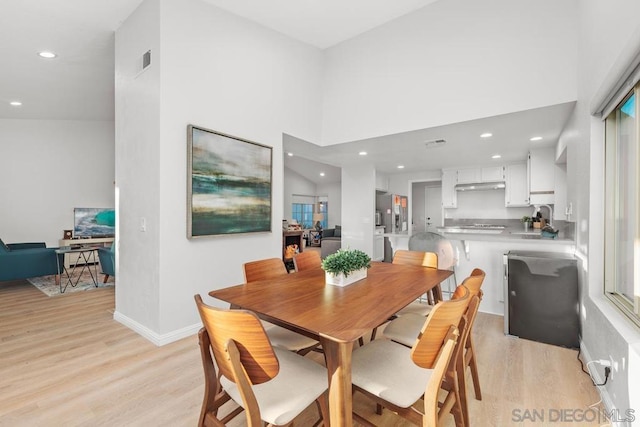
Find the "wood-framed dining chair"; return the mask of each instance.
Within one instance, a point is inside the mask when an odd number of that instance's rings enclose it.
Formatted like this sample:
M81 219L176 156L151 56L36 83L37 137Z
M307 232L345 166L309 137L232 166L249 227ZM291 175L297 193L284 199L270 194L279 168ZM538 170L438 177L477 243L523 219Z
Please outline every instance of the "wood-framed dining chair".
M394 254L392 264L422 266L426 268L438 269L438 255L434 252L430 252L406 250L397 250ZM427 305L417 301L413 302L398 312L397 315L401 316L408 313L414 313L426 315L434 304L442 300L442 294L440 284L439 284L427 292Z
M307 270L321 268L322 262L320 255L317 251L309 250L297 254L293 257L293 261L296 272L305 271Z
M424 323L424 317L417 314L409 314L392 320L385 328L383 332L385 337L409 347L412 346L417 338ZM467 366L470 366L475 396L477 400L482 400L481 388L480 387L478 370L473 339L471 332L477 315L478 308L473 312L468 314L469 327L470 331L465 338L464 349L464 355L465 371ZM486 275L482 269L475 268L467 278L462 283L469 291L473 295L477 296L479 300L478 307L483 295L481 288ZM458 297L455 292L452 298ZM459 286L456 290L457 293Z
M262 426L263 421L273 425L289 425L292 420L315 401L322 420L328 420L328 413L326 397L328 385L326 369L318 363L292 352L272 346L259 318L252 312L244 310L225 310L210 306L204 303L199 295L195 295L195 301L209 340L209 346L206 351L210 350L221 374L216 376L215 371L205 369L205 375L219 377L219 383L205 389L205 397L200 417L201 425L223 426L226 421L217 419L217 411L226 394L246 411L247 425L251 427ZM215 397L207 399L207 391Z
M306 354L310 351L319 346L319 341L313 339L277 325L264 321L263 325L273 345L279 347L296 352L302 355ZM266 259L248 262L243 265L243 269L246 283L262 280L276 279L289 274L282 260L278 258L270 258Z
M355 391L363 393L379 405L387 408L417 425L436 426L443 413L438 411L438 394L445 371L450 362L453 349L452 333L458 335L458 326L470 300L468 291L464 297L436 304L430 315L425 320L420 337L411 348L388 340L376 340L354 350L352 356L352 382ZM424 399L423 411L416 409L413 405L422 398ZM356 420L370 426L371 424L355 413ZM462 420L462 414L453 412L457 419Z

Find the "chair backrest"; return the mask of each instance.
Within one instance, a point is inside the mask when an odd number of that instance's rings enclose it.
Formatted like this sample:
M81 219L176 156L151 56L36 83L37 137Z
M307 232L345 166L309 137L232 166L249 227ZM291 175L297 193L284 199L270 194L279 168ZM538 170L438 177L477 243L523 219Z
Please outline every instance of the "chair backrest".
M462 295L458 298L440 302L434 306L426 320L419 335L418 339L411 350L411 357L415 364L423 368L432 369L437 358L441 346L451 326L458 327L461 319L466 310L470 300L470 294L463 285L461 291Z
M432 268L438 268L438 255L434 252L429 252L406 250L397 250L394 254L392 264L409 265L414 265Z
M321 268L322 261L320 255L317 251L310 250L304 251L295 255L293 259L295 270L296 272L303 271L313 269Z
M243 265L245 280L245 282L248 282L278 278L283 275L287 275L288 273L283 261L279 258L270 258L261 260L248 262Z
M479 268L475 268L471 273L472 274L461 283L468 288L472 295L478 295L480 291L482 285L485 278L485 272Z
M456 264L457 260L451 242L443 236L439 234L431 232L420 232L412 235L409 240L408 245L409 250L415 251L432 252L436 253L438 257L438 269L451 269Z
M264 329L259 319L254 313L244 310L223 310L208 305L203 302L199 294L195 298L199 313L210 339L213 352L216 363L222 375L234 382L241 373L234 370L229 351L229 345L232 341L238 349L240 361L249 379L252 384L261 384L275 377L279 371L279 363Z
M449 330L446 335L437 355L433 367L433 371L426 387L425 393L423 397L424 405L423 426L436 427L438 424L438 397L442 381L450 362L454 352L459 333L457 327L450 326Z

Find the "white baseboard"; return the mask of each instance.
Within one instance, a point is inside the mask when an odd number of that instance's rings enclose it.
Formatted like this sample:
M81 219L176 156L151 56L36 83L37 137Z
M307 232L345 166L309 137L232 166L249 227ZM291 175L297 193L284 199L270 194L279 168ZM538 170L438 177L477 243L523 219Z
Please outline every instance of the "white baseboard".
M196 334L202 326L200 323L192 325L164 334L159 334L151 330L145 326L120 313L115 310L113 318L117 321L150 341L157 346L162 346Z

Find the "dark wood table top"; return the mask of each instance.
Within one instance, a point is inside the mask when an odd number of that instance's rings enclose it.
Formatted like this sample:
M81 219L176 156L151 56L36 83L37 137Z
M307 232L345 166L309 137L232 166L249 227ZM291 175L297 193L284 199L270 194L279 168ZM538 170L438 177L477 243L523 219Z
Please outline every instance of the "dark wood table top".
M452 271L430 269L418 266L396 265L388 263L374 262L368 272L368 277L345 287L326 285L324 271L319 269L290 274L276 280L257 281L209 292L210 296L239 307L253 311L269 321L313 337L322 337L339 342L353 342L381 324L392 315L450 276Z

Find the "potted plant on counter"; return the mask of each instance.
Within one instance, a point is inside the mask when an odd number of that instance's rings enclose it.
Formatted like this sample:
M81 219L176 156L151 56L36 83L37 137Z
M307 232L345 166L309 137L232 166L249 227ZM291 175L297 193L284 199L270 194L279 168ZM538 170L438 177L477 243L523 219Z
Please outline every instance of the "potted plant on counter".
M364 279L367 275L367 270L371 265L371 259L367 254L360 250L339 249L338 251L326 257L322 262L322 267L325 272L326 283L332 285L345 286L359 280Z
M531 217L524 215L521 219L522 224L523 223L525 233L526 232L528 232L531 225L532 219Z

